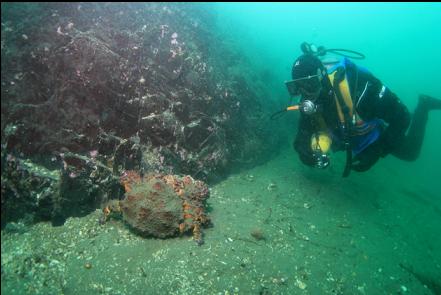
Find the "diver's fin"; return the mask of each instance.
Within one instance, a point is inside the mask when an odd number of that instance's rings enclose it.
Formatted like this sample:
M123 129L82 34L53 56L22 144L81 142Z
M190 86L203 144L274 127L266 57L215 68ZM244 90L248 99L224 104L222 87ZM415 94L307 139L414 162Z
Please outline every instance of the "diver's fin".
M427 95L421 94L419 97L419 106L426 108L428 110L440 110L441 108L441 99L438 99Z

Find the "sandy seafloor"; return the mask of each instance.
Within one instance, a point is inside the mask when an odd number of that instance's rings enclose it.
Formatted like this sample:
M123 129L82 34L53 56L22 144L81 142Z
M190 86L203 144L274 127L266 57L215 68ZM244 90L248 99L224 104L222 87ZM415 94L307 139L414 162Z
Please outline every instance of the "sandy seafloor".
M99 226L98 220L101 214L99 210L85 217L68 219L64 226L52 227L50 223L40 223L29 228L16 224L17 230L1 231L1 260L2 264L1 293L6 294L436 294L441 283L441 205L438 197L409 175L416 172L404 172L393 166L393 160L377 166L367 173L359 174L354 173L347 179L340 178L342 167L337 159L329 170L320 172L301 165L293 151L289 150L264 165L232 175L223 181L212 186L208 204L214 227L204 230L205 245L197 246L190 236L164 240L142 238L135 235L118 219ZM259 241L250 234L254 231L261 232Z

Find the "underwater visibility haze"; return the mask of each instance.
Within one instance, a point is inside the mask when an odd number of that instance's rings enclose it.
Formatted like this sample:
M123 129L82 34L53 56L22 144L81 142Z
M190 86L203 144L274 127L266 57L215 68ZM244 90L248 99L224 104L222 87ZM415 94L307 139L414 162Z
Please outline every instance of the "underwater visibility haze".
M1 3L1 294L411 294L441 294L441 141L439 129L441 125L439 69L441 3L8 3ZM349 73L352 65L367 69L373 76L363 71L356 83L368 76L365 91L372 98L397 97L413 119L420 117L424 132L420 155L413 161L404 161L386 152L365 172L350 170L349 176L341 177L350 160L359 159L352 149L329 152L321 138L330 146L330 136L308 134L307 147L321 152L309 166L301 154L297 135L315 126L302 123L303 116L322 114L326 104L318 104L329 76L338 77L323 69L295 78L289 90L303 96L291 97L285 83L293 80L292 71L305 43L318 47L343 49L361 53L365 59L348 58L345 65L349 90L352 86ZM365 118L351 124L344 110L333 109L344 138L357 126L372 127ZM392 104L383 104L380 112L401 122L406 121ZM329 96L343 104L348 92L333 89ZM324 56L307 55L308 60L343 57L329 52ZM398 136L388 143L398 150L406 143ZM324 114L319 127L331 128ZM364 108L356 109L358 117L367 114ZM300 110L284 111L289 106L298 105ZM320 90L315 94L306 87L313 85ZM371 85L380 85L374 94ZM383 128L396 127L389 122ZM333 136L333 147L339 142Z

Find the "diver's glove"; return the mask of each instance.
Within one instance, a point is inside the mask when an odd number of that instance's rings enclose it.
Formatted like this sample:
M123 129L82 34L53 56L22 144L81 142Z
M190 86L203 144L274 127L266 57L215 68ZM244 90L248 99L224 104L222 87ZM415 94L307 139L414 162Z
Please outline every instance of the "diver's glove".
M380 157L382 157L384 152L383 149L381 142L378 141L372 144L358 155L354 157L351 168L355 171L359 172L363 172L368 170L378 161Z
M320 154L315 156L315 167L322 169L323 169L329 166L330 162L329 157L325 154Z

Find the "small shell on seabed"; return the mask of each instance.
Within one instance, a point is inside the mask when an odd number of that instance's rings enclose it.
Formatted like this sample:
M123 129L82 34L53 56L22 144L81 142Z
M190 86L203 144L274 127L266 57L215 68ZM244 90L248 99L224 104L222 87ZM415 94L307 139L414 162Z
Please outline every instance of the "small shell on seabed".
M85 268L87 269L91 269L92 268L92 264L90 262L86 262L84 265Z
M296 277L296 282L294 283L298 286L297 287L303 290L306 289L307 286L306 283L305 283L297 278Z
M278 186L274 183L270 183L267 187L268 192L269 191L272 191L276 189L277 187Z
M266 240L265 236L262 230L263 229L258 228L254 228L250 233L251 236L258 241L262 240Z
M246 179L251 182L254 181L254 176L250 174L248 174L247 176L246 174Z
M312 205L308 203L304 203L303 206L305 209L309 209L313 206Z

